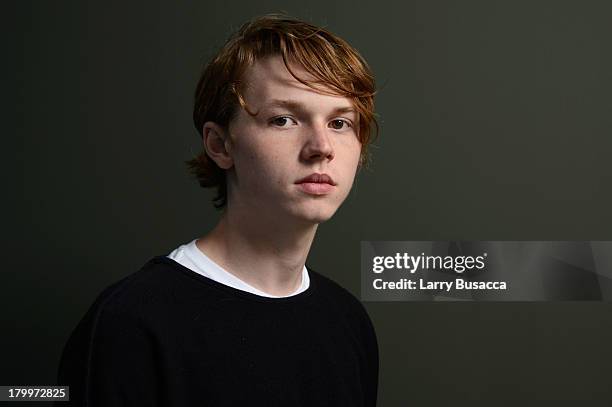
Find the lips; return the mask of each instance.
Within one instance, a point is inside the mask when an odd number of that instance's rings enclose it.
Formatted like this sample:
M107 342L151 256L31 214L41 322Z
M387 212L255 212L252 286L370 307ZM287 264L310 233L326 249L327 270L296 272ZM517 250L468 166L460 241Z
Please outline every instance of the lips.
M314 173L310 175L297 181L296 180L296 184L310 183L323 184L328 184L333 186L337 185L336 184L330 176L326 174L325 174Z
M332 191L336 184L330 176L326 174L321 174L315 173L296 181L296 183L302 191L308 194L313 195L324 195L329 193Z

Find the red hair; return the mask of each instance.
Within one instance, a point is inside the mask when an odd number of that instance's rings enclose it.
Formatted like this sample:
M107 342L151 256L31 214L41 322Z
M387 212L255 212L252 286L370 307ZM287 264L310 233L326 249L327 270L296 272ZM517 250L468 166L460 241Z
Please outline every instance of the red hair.
M360 166L368 161L368 146L372 140L372 127L378 136L378 126L374 111L375 82L371 69L357 51L345 41L323 28L282 15L265 15L248 22L232 35L219 52L204 68L196 89L193 117L196 129L202 134L204 123L211 121L226 128L240 107L248 110L241 91L245 71L259 59L275 55L281 56L288 70L298 81L319 91L316 84L326 86L336 95L350 98L357 112L359 125L357 136L362 145ZM198 156L186 162L191 173L195 176L202 188L218 187L218 194L213 200L216 208L225 207L227 200L227 187L224 171L203 150ZM315 81L307 81L296 76L289 66L290 62L298 64L314 77Z

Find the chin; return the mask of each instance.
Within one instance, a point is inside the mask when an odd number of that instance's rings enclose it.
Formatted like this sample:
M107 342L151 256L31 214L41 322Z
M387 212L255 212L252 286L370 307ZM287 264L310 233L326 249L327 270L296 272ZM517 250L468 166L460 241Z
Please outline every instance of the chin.
M294 208L293 215L308 223L317 224L322 223L330 219L335 213L338 208L337 206L327 205L322 204L324 203L320 203L316 205L305 205L299 208Z
M316 216L304 217L303 219L308 222L314 224L318 224L323 223L330 219L332 216L330 215L326 216L322 216L318 215L320 216Z

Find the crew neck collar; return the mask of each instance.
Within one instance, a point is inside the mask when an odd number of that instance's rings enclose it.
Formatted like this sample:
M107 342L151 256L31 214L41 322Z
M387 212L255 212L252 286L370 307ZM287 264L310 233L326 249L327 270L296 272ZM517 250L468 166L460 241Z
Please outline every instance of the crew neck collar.
M226 285L200 274L182 265L176 261L164 255L160 255L153 258L150 262L165 264L179 271L181 274L199 282L242 298L261 302L276 303L287 303L304 300L312 295L316 290L316 283L313 277L313 270L305 266L310 276L310 283L307 289L297 294L285 297L272 297L262 296Z

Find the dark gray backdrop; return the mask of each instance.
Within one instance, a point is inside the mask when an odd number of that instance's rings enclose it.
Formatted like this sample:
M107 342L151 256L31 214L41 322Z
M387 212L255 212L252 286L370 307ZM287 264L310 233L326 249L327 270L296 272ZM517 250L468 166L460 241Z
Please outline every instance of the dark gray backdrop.
M153 255L164 254L210 229L217 216L209 203L211 195L187 177L183 162L200 148L191 120L192 94L202 64L243 21L256 15L281 10L325 26L350 41L370 61L381 89L376 103L382 126L371 169L360 174L353 193L333 220L321 226L308 263L359 295L359 241L364 240L612 240L612 162L612 105L611 8L606 1L413 1L409 2L297 1L172 1L160 2L11 1L3 3L4 122L2 128L4 180L4 251L1 286L2 305L0 384L53 384L60 351L69 333L102 288L137 269ZM612 398L612 305L608 303L568 303L367 303L378 334L381 354L380 406L515 405L610 405Z

